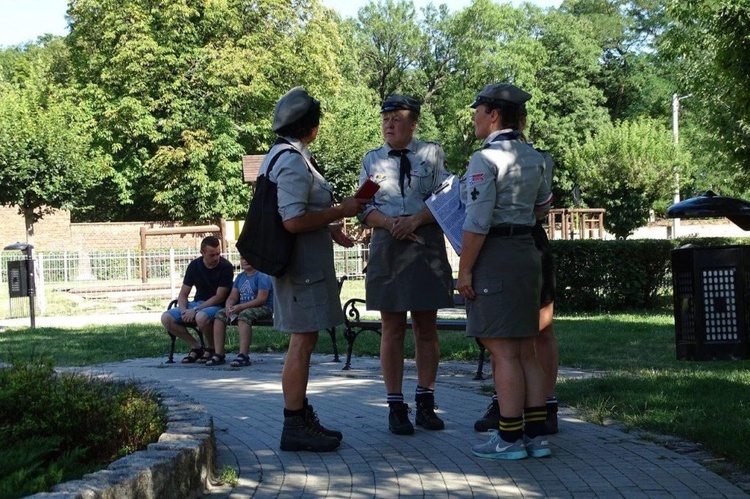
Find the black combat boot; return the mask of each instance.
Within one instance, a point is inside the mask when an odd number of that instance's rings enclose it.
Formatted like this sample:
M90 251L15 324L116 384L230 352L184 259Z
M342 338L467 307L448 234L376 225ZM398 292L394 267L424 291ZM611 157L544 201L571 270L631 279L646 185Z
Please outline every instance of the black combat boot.
M402 402L388 404L390 408L389 417L389 428L392 433L399 435L410 435L414 433L414 428L408 417L410 410L408 405Z
M417 407L416 412L416 424L423 427L428 430L442 430L445 426L443 420L438 417L435 412L436 406L434 402L434 396L431 392L430 394L421 394L416 396L416 403Z
M474 427L475 431L484 432L491 430L498 430L500 415L499 404L497 400L493 400L488 406L486 411L483 417L475 422Z
M332 451L339 447L340 442L337 438L323 434L317 425L312 422L306 415L288 416L284 418L284 423L281 438L280 449L284 451L301 451L324 452Z
M340 441L343 439L343 434L339 431L326 428L321 424L317 415L313 409L312 405L306 405L306 416L308 420L320 430L320 432L327 436L335 438Z

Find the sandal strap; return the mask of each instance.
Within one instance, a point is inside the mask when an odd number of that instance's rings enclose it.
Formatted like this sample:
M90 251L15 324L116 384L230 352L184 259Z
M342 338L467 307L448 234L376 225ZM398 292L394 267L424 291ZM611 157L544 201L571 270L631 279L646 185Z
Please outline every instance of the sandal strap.
M182 363L192 363L196 362L200 358L201 358L204 352L204 347L198 347L196 348L191 348L187 356L182 359ZM195 354L195 356L192 355Z

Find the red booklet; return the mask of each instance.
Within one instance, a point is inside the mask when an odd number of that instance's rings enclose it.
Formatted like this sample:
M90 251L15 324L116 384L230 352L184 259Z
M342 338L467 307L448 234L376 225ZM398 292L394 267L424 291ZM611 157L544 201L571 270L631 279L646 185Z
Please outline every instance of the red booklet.
M371 199L381 186L369 179L358 189L359 190L355 193L354 197L358 199Z

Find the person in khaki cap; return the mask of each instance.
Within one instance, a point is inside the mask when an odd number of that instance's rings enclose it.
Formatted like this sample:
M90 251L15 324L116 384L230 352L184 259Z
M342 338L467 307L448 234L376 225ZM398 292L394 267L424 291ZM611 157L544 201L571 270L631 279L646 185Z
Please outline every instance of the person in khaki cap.
M479 457L495 459L518 459L549 456L551 452L547 438L543 436L546 413L544 390L544 374L535 353L535 337L538 333L541 283L541 260L532 235L538 205L549 202L549 189L544 178L545 159L522 139L520 128L521 106L532 96L511 83L486 85L473 102L475 135L483 141L483 148L473 154L460 186L461 196L466 206L457 288L467 301L467 336L479 338L492 356L495 390L499 395L499 427L487 442L472 447L472 453Z
M443 233L424 201L440 184L446 175L444 152L438 144L416 139L414 135L421 109L420 103L412 97L395 94L385 99L381 106L382 131L385 144L364 155L359 181L360 185L369 179L379 184L380 188L375 195L373 201L359 217L364 224L373 228L366 278L367 309L380 311L382 320L380 359L389 408L389 431L399 435L414 434L414 427L409 419L410 408L404 401L403 388L404 352L407 312L411 312L415 342L417 373L415 424L428 430L443 430L444 422L435 412L435 388L439 359L439 348L436 323L437 309L453 306L452 289L452 272L448 262Z
M329 228L329 224L345 217L351 217L362 211L369 200L359 200L349 196L335 205L332 188L320 171L307 146L318 136L321 113L320 103L311 97L303 87L295 87L280 98L275 108L272 129L279 137L268 153L260 169L260 174L266 174L272 159L282 150L289 151L279 155L268 179L278 185L278 210L286 230L296 235L292 256L284 275L273 279L274 297L274 329L292 334L282 372L282 388L284 400L284 418L280 447L284 451L301 451L326 452L338 448L343 437L340 431L324 428L306 397L311 355L318 338L318 331L341 324L343 319L334 265L332 240L346 247L353 247L353 242L343 234L341 228Z
M559 356L558 345L553 325L554 305L556 290L555 263L544 223L551 208L553 196L550 192L547 199L540 200L537 204L536 212L537 222L532 231L532 236L541 257L542 267L542 285L540 299L539 322L539 332L535 340L536 354L544 372L545 381L546 411L545 433L549 435L558 433L558 402L555 394L559 365ZM474 430L482 432L499 428L500 413L497 393L494 393L484 415L474 423ZM549 152L535 148L544 158L545 164L543 189L551 188L553 178L554 160ZM523 133L526 127L527 108L522 104L519 116L519 131Z

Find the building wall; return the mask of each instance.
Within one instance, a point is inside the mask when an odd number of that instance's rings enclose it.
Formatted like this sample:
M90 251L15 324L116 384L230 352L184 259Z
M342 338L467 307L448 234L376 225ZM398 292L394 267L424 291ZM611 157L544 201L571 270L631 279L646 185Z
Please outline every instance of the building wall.
M182 227L180 222L137 222L71 223L69 211L59 210L36 223L33 243L35 251L49 252L54 251L77 251L83 249L90 251L112 251L141 250L141 228L154 229ZM197 233L164 235L149 235L146 239L146 249L170 248L199 250L201 240L208 235L222 236L215 230ZM0 206L0 248L18 242L26 242L24 219L14 207Z

